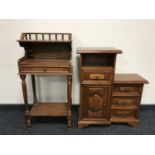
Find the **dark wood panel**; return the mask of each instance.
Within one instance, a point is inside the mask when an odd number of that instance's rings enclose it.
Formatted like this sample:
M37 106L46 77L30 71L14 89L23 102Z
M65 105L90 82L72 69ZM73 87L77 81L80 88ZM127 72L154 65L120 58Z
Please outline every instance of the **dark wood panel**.
M83 98L81 99L82 105L82 116L80 117L85 118L101 118L108 119L109 105L109 99L111 88L108 86L94 86L90 85L92 86L83 86L81 91L82 91L83 95L82 93Z
M114 84L113 90L113 94L111 95L116 96L129 96L127 95L131 96L134 95L132 96L137 96L141 94L142 90L143 84L127 84L121 83L123 84Z
M137 116L138 112L137 109L112 109L111 112L111 117L113 118L117 118L120 119L118 118L124 119L128 119L126 118L131 119L139 117Z
M82 65L85 66L113 66L114 68L115 60L114 62L115 56L114 54L101 54L103 53L99 54L93 53L91 54L82 54Z
M124 96L126 97L118 96L120 97L113 97L112 100L112 104L111 102L112 108L120 107L124 108L127 107L129 108L130 107L138 107L139 105L140 97L136 97L132 96L134 97L130 97L126 96L128 97Z
M91 67L82 67L81 72L81 80L93 80L108 81L112 81L113 79L113 71L114 71L112 67L104 67L106 68L102 67L93 67L95 68Z

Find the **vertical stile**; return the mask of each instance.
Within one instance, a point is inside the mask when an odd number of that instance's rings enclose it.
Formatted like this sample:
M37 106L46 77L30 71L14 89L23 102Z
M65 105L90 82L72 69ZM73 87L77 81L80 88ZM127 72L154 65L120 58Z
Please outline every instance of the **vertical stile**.
M51 40L51 36L49 32L49 40Z
M64 34L62 34L62 41L64 41Z
M42 34L42 38L44 41L44 34Z
M38 40L38 34L36 32L35 36L36 34L36 40Z
M29 40L31 40L31 33L29 33Z
M55 34L55 41L57 41L57 34Z
M25 34L25 40L27 40L27 34Z
M68 34L68 38L69 40L67 41L71 41L71 34Z

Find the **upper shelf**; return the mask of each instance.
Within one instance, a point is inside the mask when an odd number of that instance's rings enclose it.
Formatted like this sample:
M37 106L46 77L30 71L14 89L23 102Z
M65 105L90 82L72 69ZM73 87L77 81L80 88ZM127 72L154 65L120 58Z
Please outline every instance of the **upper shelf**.
M45 43L43 42L61 42L59 43L66 42L72 42L72 34L70 33L22 33L20 38L21 39L17 41L22 42L35 42L33 43L37 42L41 43L41 42Z
M94 53L100 53L115 54L121 54L122 52L122 50L114 48L115 47L80 47L78 48L77 49L77 53L80 54L84 54L91 53L89 54Z
M25 48L25 55L27 58L42 59L71 59L72 45L72 34L70 33L32 33L26 32L28 33L21 33L20 41L19 39L18 41L20 46Z

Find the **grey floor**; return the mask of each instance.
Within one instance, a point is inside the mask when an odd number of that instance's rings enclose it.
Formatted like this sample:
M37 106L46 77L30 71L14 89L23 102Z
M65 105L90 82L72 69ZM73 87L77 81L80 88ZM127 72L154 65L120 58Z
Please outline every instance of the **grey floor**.
M0 135L154 135L155 133L155 106L151 105L146 105L141 107L140 118L141 122L140 126L136 128L129 126L126 124L113 124L110 126L103 125L101 126L90 126L86 128L80 129L77 128L77 112L78 108L77 106L73 106L72 113L73 113L72 122L72 128L68 129L66 126L66 118L62 117L37 117L33 118L33 124L31 129L27 129L24 122L24 107L20 105L0 105Z

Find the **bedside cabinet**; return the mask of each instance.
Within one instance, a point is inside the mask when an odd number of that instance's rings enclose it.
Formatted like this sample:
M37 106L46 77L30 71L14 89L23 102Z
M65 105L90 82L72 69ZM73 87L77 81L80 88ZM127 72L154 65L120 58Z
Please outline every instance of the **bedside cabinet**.
M87 126L91 124L109 124L112 122L110 121L111 107L112 88L113 82L115 69L116 55L122 53L122 51L114 48L78 48L77 53L80 54L80 102L79 115L78 128L86 127Z
M115 76L113 89L112 93L111 112L111 122L127 123L135 127L138 126L140 121L139 122L138 116L140 108L141 96L142 98L143 85L148 83L148 81L144 79L144 78L137 74L116 74Z

